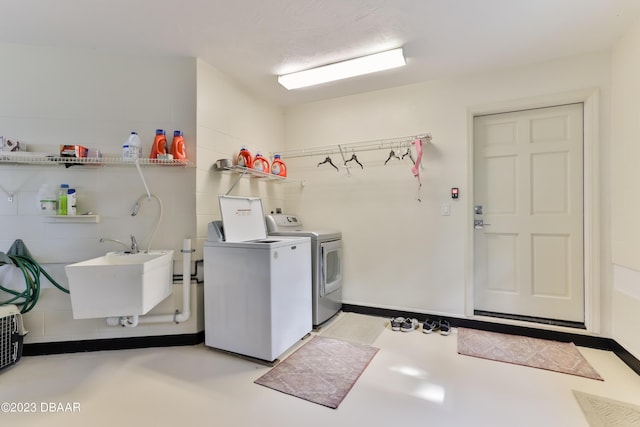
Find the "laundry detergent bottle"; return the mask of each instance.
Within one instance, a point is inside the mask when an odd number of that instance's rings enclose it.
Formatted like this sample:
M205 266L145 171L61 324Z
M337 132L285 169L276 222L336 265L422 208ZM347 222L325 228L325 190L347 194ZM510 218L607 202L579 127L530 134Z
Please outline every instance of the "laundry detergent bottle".
M260 172L269 173L270 171L270 165L268 160L263 156L259 153L257 153L253 161L253 169Z
M238 154L238 155L236 159L236 165L248 168L252 168L253 166L253 159L251 155L251 154L247 148L243 146Z
M170 151L170 153L173 157L174 160L182 161L186 161L186 156L185 145L183 136L183 132L179 130L175 130Z
M167 145L166 134L163 129L156 129L156 133L150 154L149 159L157 159L159 155L163 155L167 154Z
M279 154L275 154L274 159L271 166L271 173L275 175L278 175L282 177L286 177L287 176L287 172L286 165Z

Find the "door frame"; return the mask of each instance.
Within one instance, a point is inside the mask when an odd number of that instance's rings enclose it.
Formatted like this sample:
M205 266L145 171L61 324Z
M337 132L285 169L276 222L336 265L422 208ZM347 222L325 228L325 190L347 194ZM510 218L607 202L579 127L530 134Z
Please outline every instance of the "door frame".
M502 113L576 103L584 103L584 167L583 171L584 223L584 302L585 326L588 332L599 334L601 330L600 234L600 163L598 154L600 150L599 123L599 89L587 89L582 90L471 107L467 109L468 149L468 195L466 204L467 230L467 250L465 302L465 316L474 318L474 253L473 200L475 192L474 183L474 151L473 124L475 116Z

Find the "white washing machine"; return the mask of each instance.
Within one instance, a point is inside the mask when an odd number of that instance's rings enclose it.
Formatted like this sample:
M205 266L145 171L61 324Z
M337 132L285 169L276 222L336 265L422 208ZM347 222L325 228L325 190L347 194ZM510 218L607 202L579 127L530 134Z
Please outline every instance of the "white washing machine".
M267 237L261 199L229 196L219 196L222 222L209 224L209 236L204 245L204 290L205 344L211 347L267 361L273 361L312 330L311 264L311 243L309 237Z

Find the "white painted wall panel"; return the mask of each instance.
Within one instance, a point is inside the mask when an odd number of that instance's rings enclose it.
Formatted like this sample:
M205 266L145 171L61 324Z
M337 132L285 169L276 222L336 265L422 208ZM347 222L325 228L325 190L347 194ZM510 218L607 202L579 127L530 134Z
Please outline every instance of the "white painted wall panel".
M640 21L635 28L620 40L613 52L613 75L614 83L613 100L612 157L615 167L612 171L612 254L614 264L640 270L640 252L637 245L640 240L640 222L637 215L640 210L640 199L638 189L640 181L640 168L638 167L640 158L640 79Z
M197 195L197 233L199 251L207 237L207 226L210 221L220 219L218 195L227 193L239 176L235 174L214 172L211 168L215 161L222 158L233 159L237 154L242 146L246 146L254 156L259 151L266 157L282 148L284 141L283 111L256 98L234 83L230 78L202 60L197 60L197 70L198 164L196 181ZM231 195L261 197L265 211L269 212L283 205L283 186L292 184L281 184L260 179L241 178Z
M610 57L607 51L497 72L435 81L291 107L285 111L286 147L293 149L381 139L432 132L433 144L426 146L423 159L421 202L416 201L417 184L407 162L384 166L388 151L356 153L365 166L364 170L352 169L351 177L316 165L324 156L290 159L288 163L291 175L305 180L304 189L287 188L285 207L287 211L298 213L309 227L329 227L342 230L346 263L344 297L346 303L464 317L468 301L466 293L469 227L473 217L470 195L471 167L468 163L470 130L469 113L482 105L484 111L513 100L531 100L532 105L542 97L597 87L601 90L602 97L600 129L601 137L609 133ZM603 234L605 243L608 230L607 195L603 194ZM601 153L604 177L609 171L606 144ZM457 201L450 198L450 187L460 187L460 197ZM450 204L451 216L441 216L442 204ZM604 331L608 328L608 308L604 306ZM601 258L606 259L608 250L604 247ZM605 287L605 298L611 289ZM603 281L609 282L605 271Z
M611 186L612 198L612 251L614 292L612 306L613 328L613 338L640 359L640 337L635 326L640 322L640 224L638 213L640 209L640 192L638 188L640 181L640 145L638 141L640 133L640 82L638 78L640 74L640 20L616 45L613 50L612 137L612 182Z
M177 128L184 132L189 160L195 161L196 98L195 59L109 55L88 51L0 44L3 64L0 81L0 133L27 143L30 151L57 153L59 144L77 144L98 148L105 154L121 155L121 146L132 130L138 131L142 140L143 157L148 155L156 128L164 128L169 136ZM0 183L9 191L15 191L14 202L8 202L4 194L0 198L0 251L7 251L15 239L23 239L32 254L62 285L67 285L63 265L97 256L122 247L109 243L99 244L100 237L129 241L130 234L136 235L140 248L146 248L159 210L155 200L143 203L138 216L131 217L132 206L146 192L134 166L97 167L29 166L0 165ZM152 248L175 249L174 271L182 272L180 251L184 237L195 237L195 220L196 204L194 182L195 168L143 167L144 175L150 190L162 200L164 207L162 220L152 242ZM85 322L73 322L68 296L53 288L45 288L35 309L25 316L26 323L34 326L34 333L27 336L27 342L93 339L101 337L138 336L196 332L203 328L197 309L191 321L181 325L154 325L139 329L112 328L105 332ZM36 209L37 192L44 181L54 184L67 183L78 190L78 213L91 211L101 216L99 224L63 224L43 222ZM182 307L169 298L158 310L168 314Z

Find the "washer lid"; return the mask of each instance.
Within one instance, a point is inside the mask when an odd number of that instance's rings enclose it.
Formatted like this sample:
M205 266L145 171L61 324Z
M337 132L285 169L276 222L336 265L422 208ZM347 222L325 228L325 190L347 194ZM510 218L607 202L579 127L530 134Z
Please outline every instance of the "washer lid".
M265 223L261 200L260 198L256 198L229 196L218 195L226 242L244 242L265 239L267 236Z

